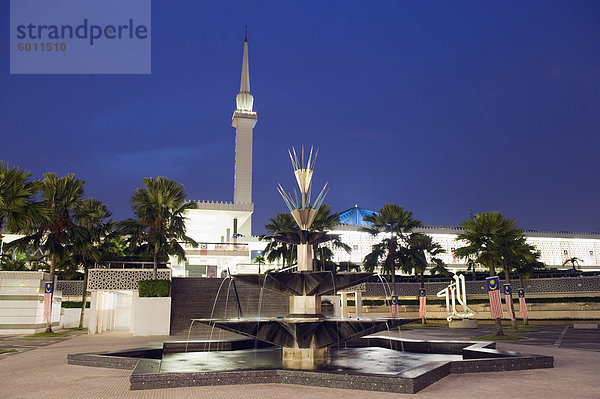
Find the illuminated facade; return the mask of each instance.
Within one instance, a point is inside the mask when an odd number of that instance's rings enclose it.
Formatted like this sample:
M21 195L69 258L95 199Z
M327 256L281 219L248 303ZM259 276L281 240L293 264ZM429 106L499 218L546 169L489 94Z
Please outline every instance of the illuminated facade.
M556 232L526 231L524 233L528 243L534 246L540 253L540 260L549 268L563 268L563 264L567 259L576 257L580 260L577 267L582 270L600 270L600 233L578 233ZM361 231L361 227L365 227L369 224L363 220L365 216L374 212L357 206L340 213L340 224L331 233L340 235L343 242L349 245L352 249L350 255L343 250L333 249L335 262L349 261L361 265L365 256L371 252L372 245L378 242L384 236L375 237L368 233ZM466 270L465 260L454 257L454 249L465 245L456 239L457 235L464 231L459 227L423 227L414 230L428 235L445 249L446 253L439 256L448 266L450 270Z

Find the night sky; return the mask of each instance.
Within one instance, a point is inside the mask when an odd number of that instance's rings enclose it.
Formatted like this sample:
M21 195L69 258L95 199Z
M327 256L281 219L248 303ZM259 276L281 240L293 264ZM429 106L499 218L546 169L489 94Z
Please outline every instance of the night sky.
M152 75L9 75L8 34L3 36L0 58L0 158L42 177L43 172L72 173L86 181L86 194L106 201L116 218L130 217L129 198L143 177L164 175L184 184L190 199L233 201L234 130L230 125L240 78L244 25L248 25L251 84L259 119L254 131L254 234L262 233L266 219L288 210L274 188L279 181L289 191L293 183L287 148L315 145L320 151L315 173L315 190L328 181L332 188L326 200L336 212L355 206L377 210L385 203L396 203L409 209L425 224L455 226L473 213L500 210L524 229L600 232L600 156L600 1L519 1L263 2L153 1L152 5ZM9 32L9 1L1 2L0 30Z

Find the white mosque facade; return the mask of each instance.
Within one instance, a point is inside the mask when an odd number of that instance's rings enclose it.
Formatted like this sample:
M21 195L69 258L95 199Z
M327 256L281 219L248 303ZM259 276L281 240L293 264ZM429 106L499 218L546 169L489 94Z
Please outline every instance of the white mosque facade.
M566 260L575 257L579 260L578 268L582 270L600 270L600 234L592 233L548 232L525 230L524 234L528 243L534 246L540 254L540 260L549 268L568 268L572 266L562 266ZM333 249L335 262L351 262L357 264L362 264L363 259L371 250L372 246L384 236L375 237L361 229L369 225L364 220L365 215L373 214L373 211L356 206L340 213L340 224L331 233L340 235L342 240L352 248L350 253L337 249ZM454 254L455 249L466 244L458 240L456 236L464 231L461 227L427 226L414 230L432 236L433 241L439 243L446 252L439 257L454 271L465 270L466 266L465 260L457 258Z
M240 90L236 97L236 106L232 118L232 125L235 129L234 201L228 202L196 201L199 208L186 213L187 234L200 244L196 249L186 245L186 262L179 262L174 258L170 259L173 276L200 277L219 277L226 273L256 273L259 267L251 261L265 247L265 243L252 236L252 215L254 208L252 193L252 174L253 130L259 118L253 108L254 98L250 91L248 40L244 41ZM526 231L527 241L540 251L542 261L549 267L561 268L566 259L576 257L580 260L579 268L586 270L600 270L600 233L562 233ZM334 250L334 262L348 261L360 265L373 246L381 237L374 237L360 229L366 225L362 217L373 212L356 206L340 213L340 225L331 233L340 235L342 240L349 245L352 250L349 254L342 250ZM428 234L446 250L443 259L451 270L465 270L465 261L454 257L454 249L463 245L456 238L462 230L456 227L424 227L418 230ZM267 265L266 269L278 265Z

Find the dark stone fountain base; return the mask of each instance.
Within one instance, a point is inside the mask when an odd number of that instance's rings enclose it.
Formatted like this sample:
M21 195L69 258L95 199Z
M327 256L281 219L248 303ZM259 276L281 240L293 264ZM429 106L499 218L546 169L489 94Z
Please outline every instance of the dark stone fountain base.
M433 361L393 374L372 374L355 371L315 370L314 371L281 369L276 368L205 372L161 372L161 359L163 354L184 351L187 345L189 351L207 351L207 341L175 342L166 342L160 347L100 354L69 354L67 363L78 365L127 369L133 370L130 380L132 390L179 387L269 383L278 383L402 393L415 393L448 375L454 373L463 373L509 371L553 367L554 357L523 354L496 350L494 342L422 341L372 336L347 342L345 346L349 348L386 348L407 353L429 353L462 355L462 360ZM244 340L215 342L210 343L213 350L219 344L219 350L226 351L256 348L256 341L249 339ZM268 345L259 343L258 348Z

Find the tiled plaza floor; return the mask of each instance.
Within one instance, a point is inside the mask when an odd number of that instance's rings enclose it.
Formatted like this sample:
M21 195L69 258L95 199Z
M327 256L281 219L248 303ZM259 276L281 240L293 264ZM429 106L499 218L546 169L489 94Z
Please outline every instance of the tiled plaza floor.
M129 334L114 332L94 336L80 335L56 341L43 340L36 343L27 338L13 337L0 339L0 347L18 347L19 353L0 355L0 399L17 398L178 398L255 398L259 399L278 398L359 398L363 399L400 397L431 398L529 398L600 398L600 367L600 339L599 330L574 330L568 327L557 347L557 341L566 325L538 326L538 331L526 334L531 338L522 341L498 343L498 348L523 352L555 356L555 369L549 369L512 372L450 375L414 395L406 395L361 391L274 384L184 388L138 391L129 391L129 371L67 365L66 358L68 353L95 352L146 346L150 342L175 339L172 337L133 337ZM440 339L457 339L474 335L485 335L488 326L473 332L435 328L418 328L400 332L405 338Z

